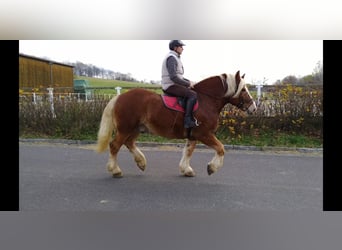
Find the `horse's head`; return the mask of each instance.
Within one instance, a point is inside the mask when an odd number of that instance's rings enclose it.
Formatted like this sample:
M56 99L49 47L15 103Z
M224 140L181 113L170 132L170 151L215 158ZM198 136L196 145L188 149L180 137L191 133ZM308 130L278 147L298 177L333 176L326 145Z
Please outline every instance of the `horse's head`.
M229 98L229 103L239 108L240 110L245 111L248 113L252 113L256 111L257 107L255 102L249 92L246 84L244 78L245 74L242 76L240 76L240 71L238 71L235 75L235 79L236 92L230 97Z

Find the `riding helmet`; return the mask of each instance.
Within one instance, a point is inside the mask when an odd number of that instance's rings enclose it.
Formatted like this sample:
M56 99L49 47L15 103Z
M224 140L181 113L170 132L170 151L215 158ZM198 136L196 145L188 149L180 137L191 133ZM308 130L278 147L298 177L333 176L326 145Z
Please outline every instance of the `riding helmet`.
M184 46L186 45L180 40L171 40L169 43L169 48L170 50L174 50L175 47Z

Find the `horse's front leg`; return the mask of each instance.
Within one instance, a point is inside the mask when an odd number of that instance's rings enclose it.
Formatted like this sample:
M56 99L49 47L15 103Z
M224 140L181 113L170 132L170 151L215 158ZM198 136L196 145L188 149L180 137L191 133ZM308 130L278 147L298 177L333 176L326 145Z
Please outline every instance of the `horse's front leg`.
M191 177L195 176L195 172L194 171L191 167L190 165L190 161L191 157L196 145L196 140L187 140L187 141L183 150L183 154L179 164L180 171L184 176Z
M212 148L216 151L214 156L210 162L208 163L207 168L208 175L210 175L216 172L217 170L223 166L224 157L224 153L225 153L223 144L212 134L204 136L199 140L208 146Z

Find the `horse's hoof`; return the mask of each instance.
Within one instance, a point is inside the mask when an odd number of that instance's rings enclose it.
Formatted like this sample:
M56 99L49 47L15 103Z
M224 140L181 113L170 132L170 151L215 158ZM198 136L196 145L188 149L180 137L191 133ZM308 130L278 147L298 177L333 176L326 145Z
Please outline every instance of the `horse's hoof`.
M195 174L194 170L190 167L184 168L180 167L180 171L183 176L190 177L194 177L195 175Z
M184 173L184 176L189 177L194 177L195 175L196 174L192 171Z
M114 179L115 178L122 178L123 176L122 172L118 172L120 173L116 173L112 175Z
M210 175L214 173L214 172L209 164L208 163L207 169L208 175Z
M138 164L137 165L141 171L144 171L146 167L145 163L144 165Z

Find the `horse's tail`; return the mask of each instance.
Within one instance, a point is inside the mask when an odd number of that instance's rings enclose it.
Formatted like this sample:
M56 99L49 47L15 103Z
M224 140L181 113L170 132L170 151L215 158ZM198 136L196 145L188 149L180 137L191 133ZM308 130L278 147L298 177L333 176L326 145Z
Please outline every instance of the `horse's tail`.
M115 103L117 99L117 96L114 96L109 102L106 106L103 112L101 120L100 127L98 131L97 139L96 152L101 153L108 149L109 144L112 138L113 133L116 127L115 120L113 116L113 111Z

